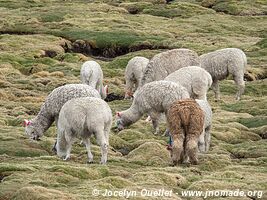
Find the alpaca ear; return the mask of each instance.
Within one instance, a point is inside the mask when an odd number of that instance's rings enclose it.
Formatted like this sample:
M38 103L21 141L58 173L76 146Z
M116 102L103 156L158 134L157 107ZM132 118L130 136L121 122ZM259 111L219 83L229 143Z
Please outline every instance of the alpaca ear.
M24 119L23 124L24 127L29 126L31 123L31 121L26 119Z
M152 121L150 116L149 115L145 121L147 122L151 122Z
M121 112L116 111L116 116L121 117Z
M104 89L107 95L108 93L108 85L106 85L105 84Z

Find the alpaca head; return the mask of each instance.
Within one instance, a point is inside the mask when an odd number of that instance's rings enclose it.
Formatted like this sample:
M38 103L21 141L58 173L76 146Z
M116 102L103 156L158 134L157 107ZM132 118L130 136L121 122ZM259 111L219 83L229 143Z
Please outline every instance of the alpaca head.
M39 130L33 125L32 121L28 120L24 120L23 124L25 128L25 134L30 138L34 140L39 140L39 137L43 136L41 135L43 134L39 132L41 131L37 131Z
M116 112L116 125L119 131L123 130L124 128L124 123L122 117L122 113L120 112Z
M102 89L102 99L105 99L107 97L108 93L108 85L105 85Z
M125 99L133 99L133 92L128 90L128 91L125 92Z

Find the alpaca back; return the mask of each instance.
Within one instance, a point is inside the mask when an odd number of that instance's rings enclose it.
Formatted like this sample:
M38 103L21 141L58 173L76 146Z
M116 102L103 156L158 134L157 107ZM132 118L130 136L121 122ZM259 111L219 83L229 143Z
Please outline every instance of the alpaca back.
M63 105L68 101L74 98L83 97L95 97L100 98L100 96L98 92L93 88L87 85L81 84L66 84L68 85L61 86L55 89L50 93L46 99L45 103L44 103L42 108L41 111L49 113L51 117L54 117L58 115Z
M82 65L81 72L81 80L83 84L86 84L96 89L98 89L99 85L102 84L103 78L103 74L102 70L100 66L97 62L93 61L87 61Z
M145 84L153 81L162 80L166 77L171 73L183 67L198 65L199 65L199 59L197 53L191 50L187 49L173 49L156 55L150 60L146 67L144 71L141 82L141 86L145 85Z
M175 100L180 99L184 99L189 98L189 95L187 91L184 87L179 84L167 81L161 81L155 81L147 84L140 88L136 94L136 97L134 98L133 105L138 107L138 110L145 112L143 113L153 110L157 112L166 112L169 107Z
M170 131L172 135L184 133L185 137L191 137L191 135L200 135L203 130L204 122L204 114L202 110L195 100L191 99L187 99L183 100L179 100L173 103L170 107L167 113L167 119L169 126ZM181 132L182 128L184 131Z
M207 70L211 75L214 81L214 79L216 79L220 80L224 79L230 74L235 75L239 74L244 75L242 74L246 72L245 71L247 63L247 59L245 54L242 50L235 48L224 48L226 49L222 49L211 52L200 56L200 63L201 67Z

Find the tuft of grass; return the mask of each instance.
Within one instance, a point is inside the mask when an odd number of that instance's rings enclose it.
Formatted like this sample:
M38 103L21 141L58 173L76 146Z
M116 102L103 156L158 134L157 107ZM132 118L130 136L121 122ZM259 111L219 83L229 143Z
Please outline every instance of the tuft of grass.
M88 168L84 168L78 167L80 168L75 167L60 165L55 165L48 169L48 171L53 172L61 172L65 174L72 175L70 176L76 177L80 179L90 179L95 180L93 179L98 179L100 176L99 172L93 169Z
M26 186L28 187L24 187L15 192L15 193L12 197L12 199L16 200L33 199L41 199L45 200L54 199L67 199L74 200L75 198L69 194L64 193L58 190L45 188L46 187L36 186Z
M152 44L160 41L163 38L152 36L143 36L136 34L132 32L121 31L119 32L114 31L106 32L102 31L96 32L97 31L86 30L77 28L71 29L65 29L61 31L51 32L51 33L55 35L73 40L82 40L87 41L93 45L96 48L102 49L107 48L114 48L118 47L123 48L127 48L145 40L151 42Z
M232 15L264 15L266 14L266 10L264 10L262 6L264 3L261 1L256 1L250 0L246 1L230 0L232 1L220 0L203 0L201 3L202 6L206 7L211 8L218 12L221 12Z
M260 115L265 115L266 111L266 106L265 106L267 102L266 98L260 98L256 100L250 100L239 102L225 104L222 104L222 108L225 110L229 111L236 112L248 113L255 116Z
M267 38L265 38L256 43L256 45L260 46L262 48L267 48Z
M191 16L198 15L210 14L214 13L214 11L209 9L204 8L198 5L184 2L175 2L175 3L168 5L164 6L164 7L160 5L156 7L157 6L152 6L149 8L145 8L143 11L144 14L148 14L156 16L171 18L177 17L186 18L193 17Z
M64 20L64 16L67 14L64 12L56 11L56 12L54 11L52 12L47 12L43 14L42 14L40 18L42 22L60 22Z
M156 142L145 142L145 143L141 145L137 148L130 152L127 156L127 157L130 161L140 165L147 166L167 166L170 161L170 156L168 150L166 150L166 147Z
M265 116L255 116L257 117L250 118L240 119L239 122L240 123L244 125L249 128L254 128L262 126L267 125L267 117Z

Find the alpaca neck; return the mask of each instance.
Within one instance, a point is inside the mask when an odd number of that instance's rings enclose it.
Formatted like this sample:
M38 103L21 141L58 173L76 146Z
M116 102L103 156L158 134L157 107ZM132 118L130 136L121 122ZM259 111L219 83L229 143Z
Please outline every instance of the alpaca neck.
M105 98L106 96L104 89L103 83L100 83L99 91L100 90L99 92L102 98Z
M43 135L46 130L50 127L54 120L51 119L47 117L49 115L43 115L45 114L41 110L36 117L32 120L33 126L37 128L39 133L41 133Z
M128 126L134 123L140 119L142 117L143 113L140 112L136 107L137 106L131 106L130 108L125 111L122 112L122 119L125 126Z

